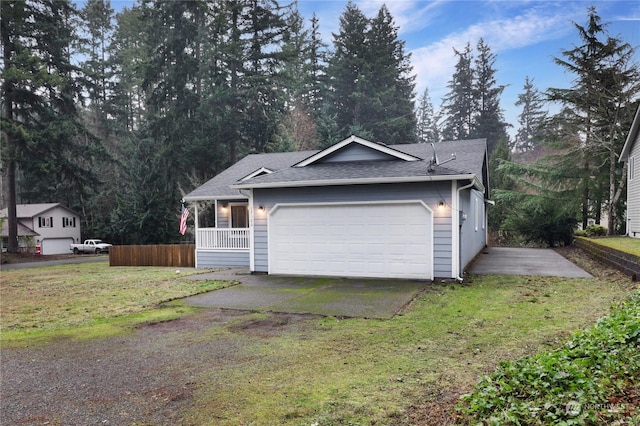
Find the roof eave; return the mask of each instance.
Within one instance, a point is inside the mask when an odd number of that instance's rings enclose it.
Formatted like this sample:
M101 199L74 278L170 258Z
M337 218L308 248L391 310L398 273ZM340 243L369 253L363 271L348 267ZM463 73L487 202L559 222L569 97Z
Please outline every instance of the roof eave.
M630 130L620 155L619 162L623 162L627 161L627 158L631 150L631 147L636 139L640 128L640 105L637 110Z
M386 177L343 179L313 180L285 182L251 183L242 183L231 185L230 188L235 189L263 189L293 187L328 186L367 184L402 183L439 181L466 180L472 179L475 187L483 192L485 188L480 179L474 174L458 174L456 175L431 175L403 177Z
M205 201L220 200L248 200L248 197L239 194L237 195L230 195L222 196L218 195L214 196L201 195L197 196L186 196L182 199L187 202Z

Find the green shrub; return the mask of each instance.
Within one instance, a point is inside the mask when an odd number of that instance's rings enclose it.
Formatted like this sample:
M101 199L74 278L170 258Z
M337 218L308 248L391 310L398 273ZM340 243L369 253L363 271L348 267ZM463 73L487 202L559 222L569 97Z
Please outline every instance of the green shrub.
M501 230L519 233L524 239L527 244L532 243L545 244L550 247L559 246L569 246L573 241L574 231L578 222L575 210L572 206L555 199L541 196L529 196L523 200L520 200L502 224ZM516 200L506 197L502 193L502 202L516 202Z
M609 398L621 395L640 380L640 293L634 293L608 316L600 320L590 328L575 334L563 347L551 352L523 358L512 362L506 361L501 363L493 374L481 378L472 392L463 396L458 408L462 420L472 424L482 421L491 425L519 424L534 425L583 425L610 424L625 418L627 409L624 403L611 404Z
M589 225L585 230L587 238L588 237L605 236L607 233L607 228L604 227L600 225Z

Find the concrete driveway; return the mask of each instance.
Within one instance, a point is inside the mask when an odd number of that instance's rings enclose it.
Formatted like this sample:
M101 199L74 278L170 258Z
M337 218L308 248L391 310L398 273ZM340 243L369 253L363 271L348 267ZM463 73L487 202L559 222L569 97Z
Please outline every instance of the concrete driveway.
M185 303L191 306L199 307L314 314L327 316L390 319L430 285L429 281L390 279L367 279L319 277L299 277L268 275L251 275L247 270L230 268L208 273L189 276L184 279L238 281L238 285L186 298ZM580 278L591 278L592 276L551 249L496 248L487 249L478 257L468 271L473 274L529 275Z
M270 275L251 275L247 271L238 269L228 269L215 272L189 276L184 279L198 279L232 281L239 281L239 285L234 286L186 298L185 301L189 306L261 311L316 314L326 316L388 319L394 316L429 285L430 281L381 279L354 279L319 277L297 277Z
M487 274L520 275L547 276L575 278L593 278L591 275L551 249L545 248L520 248L490 247L478 256L467 272L480 275Z

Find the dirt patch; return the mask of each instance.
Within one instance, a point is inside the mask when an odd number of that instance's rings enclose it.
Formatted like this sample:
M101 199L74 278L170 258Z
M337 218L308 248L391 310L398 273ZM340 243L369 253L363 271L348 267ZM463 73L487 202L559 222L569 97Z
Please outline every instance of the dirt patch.
M269 314L265 321L244 321L240 318L249 314L232 310L206 309L173 321L148 324L138 327L131 335L98 340L74 341L63 339L34 347L2 349L0 368L2 383L0 390L0 424L52 424L90 424L129 425L133 424L174 425L183 424L181 413L194 404L194 394L200 386L213 381L220 370L232 370L231 365L247 362L241 357L243 340L220 332L220 325L245 324L244 329L256 334L268 334L280 329L304 328L309 316Z
M620 278L624 279L625 275L621 272L599 262L588 255L584 250L572 245L573 246L558 247L553 249L558 253L595 277L600 278L607 278L616 279Z
M446 426L456 424L457 416L455 413L455 408L463 392L459 390L438 390L425 396L424 400L421 404L408 407L404 421L404 424L408 424L418 426Z
M298 314L283 313L275 315L270 315L265 318L247 318L246 320L242 320L227 327L230 332L240 332L255 337L268 338L273 337L281 333L284 327L294 322L304 321L317 316L304 314Z

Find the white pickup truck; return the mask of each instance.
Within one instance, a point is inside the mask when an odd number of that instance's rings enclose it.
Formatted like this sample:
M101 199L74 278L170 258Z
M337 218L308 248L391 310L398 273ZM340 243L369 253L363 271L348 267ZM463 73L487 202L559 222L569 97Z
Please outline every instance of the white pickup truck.
M85 240L83 244L71 244L70 247L74 254L85 253L97 253L95 254L104 253L108 253L109 249L112 245L104 242L98 239L89 239Z

